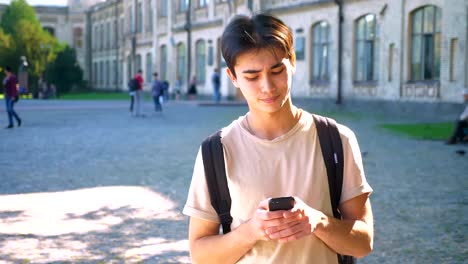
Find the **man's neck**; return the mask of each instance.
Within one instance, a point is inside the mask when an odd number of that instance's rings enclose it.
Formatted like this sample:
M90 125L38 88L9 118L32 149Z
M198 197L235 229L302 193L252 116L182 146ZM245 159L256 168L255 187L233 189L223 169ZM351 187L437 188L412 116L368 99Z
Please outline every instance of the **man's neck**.
M251 134L263 139L272 140L285 134L288 132L296 125L300 118L302 113L298 108L287 102L287 105L283 106L280 110L274 113L264 113L253 111L249 112L246 118L247 126Z

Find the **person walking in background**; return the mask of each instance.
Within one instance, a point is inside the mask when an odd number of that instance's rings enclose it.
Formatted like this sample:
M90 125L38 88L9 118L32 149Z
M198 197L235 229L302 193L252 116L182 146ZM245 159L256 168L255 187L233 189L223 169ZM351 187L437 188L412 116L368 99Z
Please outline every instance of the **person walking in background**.
M188 93L189 100L192 100L196 98L197 93L197 89L196 84L197 86L197 81L196 76L193 76L189 84L189 89L187 95Z
M213 91L214 101L217 103L219 103L221 98L220 89L220 78L219 71L216 67L214 70L211 78L213 87Z
M201 147L196 158L191 183L183 213L190 216L188 236L192 261L198 263L338 263L338 255L348 255L346 261L352 261L348 256L363 257L370 253L373 247L373 219L369 196L373 192L365 177L361 154L355 134L348 128L338 123L336 131L342 142L343 160L342 194L336 208L343 218L335 218L332 210L327 171L319 142L316 123L312 114L293 105L291 97L292 81L296 66L292 29L275 17L260 14L252 17L235 16L228 25L221 36L221 51L227 65L227 74L235 87L239 88L247 102L249 112L235 120L229 125L221 129L221 141L225 156L225 168L231 200L230 209L232 220L229 233L220 235L220 218L211 201L214 194L209 192L205 165ZM269 197L289 196L290 207L276 211L269 207Z
M175 87L175 98L176 100L180 100L182 85L182 80L180 76L177 76L177 80L176 78L174 89Z
M161 111L162 111L161 101L161 96L163 96L164 90L162 82L159 80L157 71L156 73L155 71L153 74L153 80L151 86L152 97L154 102L156 112Z
M6 112L7 110L9 124L5 128L9 129L14 127L13 122L13 118L15 118L17 122L17 126L20 127L23 122L14 109L14 104L18 101L19 93L18 95L17 84L18 84L16 76L14 75L10 66L6 66L5 71L6 75L3 81L4 89L4 95L6 106Z
M465 89L463 94L464 98L465 106L464 111L460 114L459 118L456 122L455 127L451 136L446 143L450 145L455 144L458 142L468 142L468 93L468 89Z
M142 71L140 68L137 72L137 73L134 78L137 82L138 84L137 88L135 91L135 97L134 101L135 101L134 105L133 114L135 117L142 117L144 116L142 113L143 87L144 80L142 76Z

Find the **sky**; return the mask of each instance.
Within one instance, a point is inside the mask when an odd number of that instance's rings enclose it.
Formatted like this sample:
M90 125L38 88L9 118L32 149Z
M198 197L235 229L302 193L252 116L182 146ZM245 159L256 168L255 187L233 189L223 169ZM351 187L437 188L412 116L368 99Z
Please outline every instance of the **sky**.
M64 6L67 4L67 0L27 0L27 2L31 5L51 5ZM0 0L0 3L4 4L8 4L12 1L8 0Z

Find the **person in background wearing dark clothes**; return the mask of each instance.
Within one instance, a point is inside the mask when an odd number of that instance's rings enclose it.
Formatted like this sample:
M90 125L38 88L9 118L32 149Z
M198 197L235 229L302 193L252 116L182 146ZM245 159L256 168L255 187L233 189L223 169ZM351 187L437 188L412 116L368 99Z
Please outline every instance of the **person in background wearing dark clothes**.
M193 76L190 82L188 93L189 100L194 100L197 94L197 90L196 86L197 82L196 76Z
M5 128L9 129L14 127L13 124L13 116L17 122L17 126L20 127L22 122L21 118L18 115L14 110L14 105L16 101L17 103L18 97L17 84L17 80L16 76L12 72L11 66L6 66L5 71L6 75L3 81L3 84L5 88L4 96L6 104L6 110L8 114L9 125Z
M214 100L217 103L219 103L221 98L220 89L220 79L219 70L216 68L215 68L212 75L211 79L212 79L213 90Z
M153 80L151 86L152 95L155 106L155 112L162 111L162 107L160 101L160 97L163 96L163 85L161 81L159 80L157 71L154 73L153 74Z
M450 145L455 144L458 142L468 142L468 133L464 131L468 128L468 89L464 89L464 93L465 109L464 109L456 123L455 128L452 135L448 140L448 141L445 143Z

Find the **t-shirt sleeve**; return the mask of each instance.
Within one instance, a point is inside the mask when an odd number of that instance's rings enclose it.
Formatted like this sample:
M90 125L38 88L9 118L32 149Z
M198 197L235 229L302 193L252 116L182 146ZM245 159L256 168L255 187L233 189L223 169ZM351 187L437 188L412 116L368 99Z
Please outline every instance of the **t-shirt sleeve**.
M342 203L358 196L366 193L371 194L373 190L367 181L365 176L360 149L355 135L350 129L344 126L339 125L339 129L343 146L344 159L343 182L341 198L340 203Z
M188 194L187 200L183 210L183 214L194 217L213 222L218 223L220 222L216 212L212 206L211 203L206 181L202 156L201 149L199 149L195 163L193 173L192 179Z

